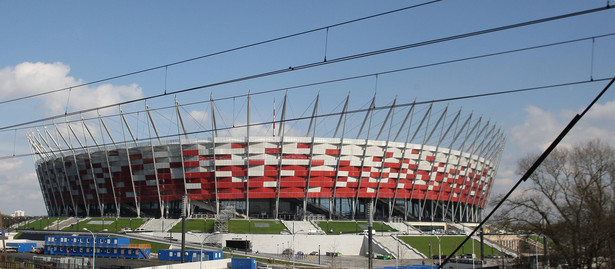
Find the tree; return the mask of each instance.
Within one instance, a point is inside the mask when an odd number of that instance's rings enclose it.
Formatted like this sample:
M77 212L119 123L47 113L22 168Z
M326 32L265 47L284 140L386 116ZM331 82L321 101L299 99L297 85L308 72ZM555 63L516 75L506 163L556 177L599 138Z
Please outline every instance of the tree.
M551 261L565 262L572 268L615 268L615 183L615 152L612 147L598 140L594 140L568 149L556 149L539 167L530 177L531 185L520 194L508 200L502 214L502 222L511 224L521 229L547 237L550 241L549 252ZM534 162L536 155L520 159L518 164L519 172L524 173Z

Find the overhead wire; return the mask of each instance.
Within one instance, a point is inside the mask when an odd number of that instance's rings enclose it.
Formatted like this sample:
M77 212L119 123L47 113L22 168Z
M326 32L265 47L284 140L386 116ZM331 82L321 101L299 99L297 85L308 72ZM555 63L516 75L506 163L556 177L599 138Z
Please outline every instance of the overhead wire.
M415 101L408 103L401 103L394 106L391 105L377 106L371 109L377 111L388 109L392 107L408 107L414 105L418 106L467 99L509 94L560 87L578 85L589 83L596 83L615 79L615 77L610 77L608 78L580 81L565 83L546 85L534 87L485 93L481 94L468 95L453 97L437 99L425 101ZM262 121L264 122L246 124L229 127L220 127L216 130L221 131L225 130L229 131L235 128L245 128L249 126L272 124L274 121ZM286 119L282 121L278 120L275 122L281 122L285 123L290 122L296 122L310 119L312 115L308 116L302 115L298 117ZM350 115L354 114L367 112L369 107L346 111L345 113ZM317 115L316 118L324 118L341 115L343 111ZM28 154L20 154L13 156L1 156L0 160L7 159L31 156L36 153L32 153ZM212 132L214 129L205 129L207 130L202 130L187 132L186 135L196 135L196 134ZM174 133L176 134L162 135L159 138L170 138L185 135ZM131 142L129 140L115 142L118 144ZM150 138L137 139L137 142L146 140ZM61 152L56 150L52 150L48 152ZM95 147L96 146L90 145L85 148ZM106 146L110 146L110 144L105 145Z
M604 34L562 41L516 49L509 50L450 60L414 66L360 75L347 77L317 82L298 85L251 93L251 95L257 95L273 93L281 91L290 90L345 81L364 78L379 75L388 74L443 65L484 58L497 56L514 53L562 45L601 38L615 36L615 33ZM97 110L118 106L138 101L127 101L125 102L117 103L90 109L86 109L65 114L58 115L8 126L0 127L0 131L19 127L64 117L76 114L85 113ZM247 93L214 99L214 102L239 98L247 97ZM183 105L186 106L211 102L208 100L203 101L191 102ZM172 108L175 106L168 106L164 107L150 109L153 111ZM152 99L160 96L151 96L137 100L139 101ZM129 114L134 112L127 112L124 114ZM204 85L203 88L211 86ZM239 110L243 109L244 104ZM593 80L593 75L591 80Z
M254 43L220 51L195 57L174 62L167 64L149 68L114 76L89 82L58 89L36 94L0 101L0 104L3 104L59 92L90 85L117 79L156 70L165 68L165 93L166 95L167 72L168 67L185 63L210 57L228 53L244 49L262 45L269 43L303 35L328 29L378 17L395 13L423 6L442 1L443 0L434 0L428 2L417 4L396 9L363 17L313 29L287 35Z

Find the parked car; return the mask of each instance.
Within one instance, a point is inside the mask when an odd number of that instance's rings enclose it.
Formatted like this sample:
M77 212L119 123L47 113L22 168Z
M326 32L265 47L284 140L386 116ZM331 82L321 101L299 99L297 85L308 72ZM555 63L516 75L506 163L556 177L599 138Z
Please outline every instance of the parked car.
M317 251L313 251L308 255L313 256L315 256L319 254L319 252Z
M289 248L285 249L284 249L282 253L282 255L293 255L294 252L293 249Z
M30 253L42 254L44 251L45 250L41 247L33 247L30 249Z

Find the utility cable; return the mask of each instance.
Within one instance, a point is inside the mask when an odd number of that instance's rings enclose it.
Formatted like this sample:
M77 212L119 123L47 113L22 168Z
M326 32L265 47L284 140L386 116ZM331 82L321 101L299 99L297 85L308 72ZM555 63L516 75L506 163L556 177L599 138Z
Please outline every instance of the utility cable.
M442 265L446 264L457 251L481 228L516 189L521 183L526 181L555 148L568 133L576 124L589 110L611 86L615 81L615 76L602 90L583 111L581 114L576 114L566 127L562 131L526 172L509 191L483 220L475 228L457 247L437 268L442 268Z
M0 101L0 104L3 104L36 97L80 87L99 83L125 77L156 70L164 68L168 69L168 67L206 58L214 56L228 53L269 43L303 35L327 29L336 27L361 21L370 19L403 11L427 5L442 1L443 0L434 0L432 1L405 7L380 13L363 17L342 22L330 25L283 36L271 39L237 47L208 54L183 60L159 66L144 69L110 77L68 87L30 95L11 99L3 101ZM165 91L166 89L166 70L165 71Z
M361 75L306 84L252 93L252 95L266 94L289 89L288 90L344 81L380 75L412 70L417 69L472 60L524 51L537 49L567 44L604 37L614 36L615 32L606 34L569 40L534 46L492 53L469 57L433 63L409 67L391 70L380 72ZM164 93L117 103L63 114L30 121L7 126L0 127L0 131L31 124L65 117L107 108L124 105L132 103L161 97L168 94ZM217 86L234 82L235 81L224 81L218 83L202 85L197 87L183 89L169 94L184 92ZM247 96L247 93L233 96L220 98L213 100L216 101L225 100ZM190 105L195 103L184 104Z
M556 84L526 88L502 91L471 95L460 96L433 100L407 103L396 104L394 108L403 107L408 107L414 105L423 105L467 99L500 95L517 93L551 88L578 85L599 82L611 80L611 84L615 77L611 78L607 78L573 82ZM267 121L263 122L240 125L223 127L216 128L218 130L230 130L236 128L245 128L249 126L255 126L271 124L274 122L272 121ZM312 118L312 116L305 116L304 115L294 118L286 119L282 121L278 120L276 122L281 122L285 123L292 122L296 122ZM0 156L0 160L7 159L24 157L36 155L35 153L30 153L28 154L20 154L13 156ZM316 115L315 118L323 118L342 115L344 112L333 112L331 113ZM345 114L353 115L359 113L363 113L369 110L369 108L362 108L350 111L346 111ZM187 135L196 135L196 134L212 132L214 129L206 129L208 130L203 130L188 132L184 133ZM377 111L387 109L391 109L392 105L373 107L372 110ZM177 137L179 134L161 135L160 139L167 138ZM114 145L111 143L98 146L109 146ZM60 150L52 150L48 152L60 152ZM142 139L136 142L148 140L150 138ZM116 142L120 144L124 142ZM89 147L96 147L94 146L86 146Z

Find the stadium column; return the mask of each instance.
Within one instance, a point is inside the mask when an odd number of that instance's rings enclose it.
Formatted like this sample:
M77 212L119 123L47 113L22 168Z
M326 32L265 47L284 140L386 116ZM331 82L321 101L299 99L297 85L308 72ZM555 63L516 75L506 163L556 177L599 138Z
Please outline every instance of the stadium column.
M417 175L423 153L423 149L426 141L425 140L421 143L419 152L418 157L415 162L416 162L415 166L416 166L414 173L415 177L412 183L412 187L410 191L410 195L409 200L413 215L414 215L414 204L412 200L413 199L416 187L416 183L419 179ZM429 124L429 120L433 104L431 104L425 113L419 125L413 135L410 141L414 141L414 139L418 134L427 119L427 125ZM425 133L427 132L428 126L425 126ZM420 216L418 216L418 217L420 221Z
M435 182L437 174L434 170L437 160L440 145L445 136L442 132L442 129L440 129L440 138L439 138L435 149L432 156L425 156L426 161L431 163L429 170L429 177L426 183L427 187L425 192L425 196L423 200L423 203L421 207L420 216L424 216L425 210L427 204L429 191L430 191L430 185L433 190L434 186L435 185L431 182ZM438 120L427 138L425 142L429 141L440 125L443 119L446 121L446 114L448 110L448 105L438 119ZM433 205L434 201L430 199L431 205L431 214L430 218L433 222L433 217L434 207ZM426 158L430 157L434 158L431 161ZM442 128L445 126L442 124Z
M77 165L77 162L75 153L74 149L68 142L64 136L58 128L54 123L54 127L56 130L56 132L60 137L71 152L73 159L73 167L74 167L77 178L81 192L82 196L84 209L86 212L86 216L90 217L89 216L89 209L88 204L86 200L86 196L83 188L83 184L81 178ZM75 208L75 214L77 215L78 210L79 209ZM68 174L68 171L66 170Z
M68 190L68 196L70 197L71 203L73 209L73 213L75 213L75 217L77 212L76 210L76 206L73 198L71 186L69 183L69 181L68 177L66 173L66 168L64 160L65 155L59 144L53 137L45 127L45 132L47 136L53 142L57 149L61 159L63 168L62 172L64 176L67 192ZM55 161L54 159L54 169L56 169L56 163L57 157ZM68 216L68 205L66 205L66 210ZM58 173L57 169L55 173Z
M496 176L498 169L500 163L502 158L502 153L504 149L506 139L505 138L504 134L502 132L502 135L500 139L498 147L494 150L492 158L488 158L493 161L491 174L487 183L487 189L485 192L485 200L483 200L482 208L483 206L483 209L486 205L487 200L486 199L488 196L490 192L493 181ZM481 218L482 220L482 215Z
M340 172L340 163L342 155L343 150L343 146L345 134L346 120L347 111L349 103L350 92L349 92L346 99L345 104L340 115L336 129L332 138L336 138L341 123L343 122L341 135L338 146L339 153L337 156L334 182L332 195L329 200L329 220L332 220L332 215L336 208L336 198L337 184Z
M445 205L441 200L441 196L445 186L444 183L448 184L447 179L447 175L450 171L449 172L449 167L450 159L452 155L452 147L466 127L471 117L468 117L464 122L457 132L453 137L448 147L448 153L444 165L442 173L442 180L440 184L440 190L436 199L436 204L441 204L440 206L442 214L442 219L444 220L446 216ZM457 120L453 120L453 122L458 121L454 124L458 124L459 117L461 112L461 108L455 119ZM433 222L433 216L432 219ZM449 196L450 198L450 193Z
M286 92L283 105L282 114L280 120L279 128L279 132L278 136L280 140L279 145L279 152L277 152L278 156L278 160L277 183L277 188L275 202L275 209L274 216L276 220L279 219L279 204L281 184L281 178L282 164L284 148L284 139L285 135L284 131L285 125L286 108L287 102L287 92Z
M364 166L365 164L365 160L368 144L369 138L369 134L371 130L371 119L370 115L373 115L373 110L375 107L375 103L376 93L374 96L367 111L364 119L358 133L356 138L359 139L366 122L367 122L369 118L369 122L368 129L366 137L364 141L363 150L360 169L359 174L358 181L355 198L352 205L352 220L355 220L356 210L358 206L358 201L360 192ZM369 181L369 175L368 178Z
M177 99L175 99L176 110L178 123L178 133L179 149L179 153L181 162L182 176L184 187L184 195L188 196L188 195L187 190L186 174L185 167L183 149L183 145L181 136L180 132L183 131L184 136L186 140L188 140L188 136L179 107L179 105ZM189 197L187 197L187 203L186 207L187 211L187 215L191 215L191 210L190 201ZM181 126L181 131L180 128L180 124Z
M476 219L481 220L482 216L483 209L486 204L486 200L489 194L491 185L494 177L495 177L495 171L497 171L497 166L499 163L500 158L503 144L504 136L503 132L500 132L498 136L497 140L492 146L487 156L485 156L482 170L484 174L482 180L482 187L478 190L480 191L479 200L477 203L480 209L480 213L479 211ZM490 169L486 172L484 172L485 169Z
M303 203L302 221L306 221L308 195L310 191L310 181L312 169L314 149L315 145L315 139L317 120L317 114L319 99L320 94L318 93L316 101L314 107L312 115L306 136L308 136L311 128L312 128L312 121L313 123L313 127L311 140L311 144L309 156L310 156L308 163L308 172L306 181L305 196Z
M409 118L410 118L410 122L408 125L406 137L403 147L400 160L399 165L396 181L396 184L392 202L389 206L389 219L391 219L393 210L396 204L396 203L399 188L405 188L405 185L402 187L399 182L402 177L400 176L403 174L405 179L407 177L407 173L402 173L403 169L408 169L409 164L404 162L408 146L410 134L412 118L414 114L415 103L413 103L406 115L393 141L397 141L400 134ZM405 199L404 217L404 221L407 221L407 199Z
M472 151L468 156L466 161L464 175L462 176L463 180L459 198L458 203L459 221L468 221L467 214L467 204L472 187L472 178L468 179L468 176L473 168L474 167L473 162L475 156L484 143L485 139L481 140L480 144L476 145L476 144L482 136L484 132L489 127L490 123L489 120L483 127L480 132L476 135L471 145ZM468 194L464 195L467 189ZM490 133L493 129L486 133ZM468 187L468 180L470 184Z
M497 132L489 137L489 141L483 148L479 154L479 156L484 156L482 161L478 157L474 166L475 170L475 175L473 180L473 184L478 185L471 188L471 191L474 191L471 202L469 204L473 206L472 218L474 221L478 220L478 216L479 206L477 206L476 199L479 195L479 191L478 188L482 185L481 182L483 182L483 176L482 176L485 165L485 162L489 161L486 157L486 154L491 152L493 148L497 145L498 139L500 136L500 130L497 130Z
M386 160L389 148L391 128L394 117L394 111L396 103L397 97L396 97L393 102L377 136L375 140L379 140L380 136L384 129L388 121L389 117L391 117L391 124L390 124L385 145L381 159L378 175L376 194L374 201L373 207L374 211L373 214L377 210L377 206L379 197L381 184L383 179L383 175L385 172L385 167L384 167ZM389 200L389 209L391 200ZM390 178L387 176L387 181Z
M452 215L458 217L458 221L463 221L461 205L462 203L463 193L465 189L465 184L466 178L469 172L468 164L470 161L472 155L476 150L476 143L478 139L486 129L488 126L487 122L474 137L473 142L467 147L473 149L467 155L467 157L464 157L465 153L460 155L460 162L465 161L461 165L464 169L463 175L459 173L456 182L462 182L455 185L461 185L458 195L457 200L456 206L453 206L452 210ZM476 124L478 128L482 123L482 116ZM470 136L468 134L468 139Z
M99 152L101 151L101 148L96 139L93 135L90 129L83 118L82 116L81 121L82 123L89 135ZM93 160L88 149L88 155L90 159L90 166L92 169L92 174L94 181L94 185L98 186L98 182L96 182L96 174L94 173L93 164L92 165ZM101 194L97 187L97 193L99 196L99 201L101 213L101 216L105 215L104 214L104 210L105 204L101 202L100 196ZM104 174L102 179L104 184ZM102 171L102 166L101 169Z
M87 161L90 164L88 165L86 164L86 160L84 160L84 165L87 173L88 167L89 166L90 174L92 178L92 184L94 187L97 203L98 201L98 208L101 216L103 216L103 211L102 204L100 198L98 187L92 163L93 161L91 155L91 153L87 145L82 144L81 140L79 139L74 130L70 124L68 124L68 126L71 132L76 139L80 146L81 146L82 150L86 152L88 158Z
M220 204L218 192L218 183L217 178L215 174L215 159L216 161L215 154L215 138L218 136L215 108L213 97L212 93L210 91L210 99L211 115L212 121L211 119L212 129L212 141L211 145L212 145L213 162L214 184L215 194L214 192L215 197L216 209L216 215L220 214L219 213L219 206Z
M159 177L156 162L156 157L152 139L151 130L149 126L150 122L153 128L159 144L162 144L157 128L153 119L150 112L149 106L146 103L146 112L149 118L148 127L151 154L152 158L152 164L154 172L158 198L159 208L161 216L162 218L164 215L164 209L161 196L159 181Z
M51 162L53 159L55 154L51 151L48 151L38 139L37 139L35 134L31 135L36 143L39 154L43 159L42 165L38 167L41 170L39 175L43 175L43 171L46 176L48 184L46 184L51 191L53 201L55 205L53 209L55 215L59 215L60 210L59 209L61 205L55 195L56 192L59 192L60 187L59 184L56 184L57 190L54 191L54 186L50 172L49 174L49 169L48 162ZM61 203L64 204L63 198ZM52 155L48 154L51 153ZM62 198L62 196L59 197ZM38 168L37 171L38 173Z
M38 166L36 170L39 181L39 183L43 196L44 201L47 208L48 215L49 213L53 213L49 215L56 214L57 208L57 204L55 209L52 205L49 196L49 190L44 186L51 186L51 184L46 184L43 182L50 179L46 179L44 175L42 166ZM33 137L29 135L28 139L32 148L40 157L43 163L47 161L47 157L45 151L41 149L39 145L35 142ZM53 201L55 204L55 196Z
M127 142L127 141L124 136L125 151L128 164L130 179L132 187L136 213L137 213L137 217L140 217L140 204L138 201L138 196L136 192L135 182L134 180L133 173L132 164L128 147ZM127 129L136 147L137 143L135 138L129 125L121 109L120 110L120 115L123 122ZM124 129L122 126L122 130L124 134Z
M246 216L249 220L249 211L250 207L249 202L249 180L250 182L249 175L249 157L250 129L250 118L251 104L251 100L250 91L248 91L247 100L247 129L246 142L245 140L246 145L244 154L245 154L244 162L244 166L246 170L245 178L246 188Z
M44 150L47 152L51 153L51 155L47 154L49 158L44 163L46 168L45 170L48 175L50 181L53 176L54 181L57 187L57 191L60 197L61 203L56 210L58 210L60 215L65 213L65 208L66 204L60 183L58 178L58 174L56 169L54 160L57 159L57 155L54 153L49 144L39 131L37 129L37 133L40 139L45 145ZM51 164L53 167L53 175L51 176L49 167L51 162ZM43 147L43 145L39 143L40 146Z
M115 148L117 150L117 145L102 117L98 113L99 125L102 125L103 128L100 128L101 133L101 137L103 141L104 148L108 174L109 174L109 179L113 195L114 202L116 214L116 218L120 217L120 213L119 200L117 196L114 182L113 177L113 172L111 171L111 167L109 159L109 150L107 149L102 130L104 127L104 129L109 137Z
M474 171L474 177L471 178L472 184L470 190L469 195L466 200L472 199L467 203L466 207L473 210L470 212L470 219L473 221L477 221L477 214L479 210L475 203L475 199L478 194L478 188L482 180L482 170L484 166L485 158L481 161L479 156L485 156L486 152L489 151L490 145L495 144L495 139L500 131L499 129L495 134L492 134L496 127L494 123L492 128L479 147L481 150L477 154L475 164L473 165ZM482 145L486 140L487 142L483 147Z
M455 188L457 184L457 180L459 179L461 165L461 161L463 158L463 153L466 149L466 144L469 138L480 124L482 120L482 116L473 126L471 129L466 129L466 133L464 139L459 148L460 148L459 152L459 156L457 156L457 161L455 165L454 164L455 173L452 175L453 181L451 185L451 190L444 212L449 212L449 207L450 209L451 222L455 222L455 208L453 205L451 208L452 198L458 193L455 193ZM471 113L467 120L467 122L471 121L472 115ZM460 132L464 129L461 127Z

